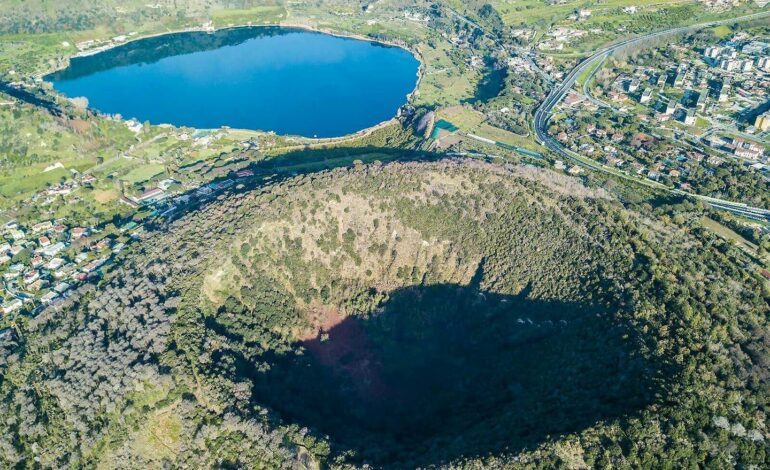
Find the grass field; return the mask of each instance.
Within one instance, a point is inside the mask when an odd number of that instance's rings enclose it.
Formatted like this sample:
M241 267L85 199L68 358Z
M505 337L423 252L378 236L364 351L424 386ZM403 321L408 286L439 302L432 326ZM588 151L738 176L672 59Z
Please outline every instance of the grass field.
M593 73L599 69L604 65L604 61L599 61L594 66L590 67L581 73L577 78L575 84L578 90L582 89L582 88L585 83Z
M148 180L164 172L165 168L162 164L151 163L138 166L121 177L121 179L130 183L140 183Z
M0 179L0 195L8 198L12 198L21 194L32 191L40 190L46 187L47 184L55 184L69 176L69 171L65 169L58 169L44 173L38 172L18 171L12 176L6 177Z
M476 85L482 76L476 71L466 68L463 64L457 63L462 59L452 56L452 46L448 43L443 41L438 43L436 47L432 47L427 44L419 44L418 51L423 58L424 72L416 100L418 104L437 105L448 105L473 97Z
M701 222L704 227L721 237L736 244L752 254L756 255L758 249L757 245L749 241L739 234L728 227L708 217L704 217ZM767 264L767 258L763 259Z
M721 25L716 27L711 30L715 37L719 39L723 39L731 35L733 31L729 26L723 25Z
M95 189L92 193L94 200L98 203L103 204L107 204L116 201L120 196L118 192L114 190L99 189Z
M509 25L532 27L538 29L543 29L555 23L563 20L578 8L588 7L593 2L589 2L582 0L575 0L567 1L562 4L556 4L550 5L541 0L497 0L492 2L493 6L500 12L504 22Z
M482 124L477 130L477 134L483 137L488 138L503 143L516 146L535 151L541 152L542 148L530 137L526 136L522 136L512 132L486 124Z
M519 135L497 127L492 126L484 122L484 116L479 112L473 109L468 106L458 105L439 110L436 115L436 119L443 119L450 122L459 128L461 134L473 134L496 141L536 151L540 150L539 146L534 142L532 138Z
M182 423L180 418L175 414L173 405L151 414L138 433L132 444L137 453L157 462L161 462L165 458L170 458L175 456L179 450L180 439L182 432Z
M245 9L231 9L215 11L212 16L212 20L215 27L219 27L231 25L254 24L273 24L278 23L286 19L287 15L286 9L282 6L256 6L256 7Z
M464 131L470 131L478 126L482 123L484 118L482 114L468 106L458 105L440 109L436 114L436 119L443 119L450 122Z
M635 19L639 21L647 21L645 14L653 13L667 7L698 4L695 0L608 0L604 1L588 0L568 0L563 3L550 4L542 0L497 0L492 3L501 13L506 24L541 28L545 28L565 20L573 13L578 10L587 10L591 12L591 16L579 23L575 22L574 25L590 25L609 21L618 22L628 19ZM627 7L636 7L637 11L634 15L622 10Z

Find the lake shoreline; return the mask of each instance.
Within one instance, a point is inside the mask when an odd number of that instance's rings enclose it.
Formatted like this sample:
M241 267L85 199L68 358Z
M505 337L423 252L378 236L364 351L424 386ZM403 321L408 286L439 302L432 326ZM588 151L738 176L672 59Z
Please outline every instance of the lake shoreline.
M393 124L397 122L403 108L413 102L421 84L424 74L424 59L418 51L405 44L392 41L371 38L364 35L333 30L311 26L305 24L288 22L273 24L251 25L247 24L227 26L219 28L192 27L178 30L138 35L121 42L107 45L90 50L78 52L67 57L50 70L44 73L37 74L36 77L50 84L45 78L55 73L71 66L71 60L76 58L94 56L141 40L186 33L206 33L210 34L231 30L251 28L283 28L322 34L345 39L357 40L388 47L395 47L409 52L418 63L415 86L406 96L406 102L399 107L393 117L354 132L338 136L321 138L291 134L275 134L283 137L301 140L305 144L316 145L333 144L337 142L363 137L375 131ZM257 135L267 134L274 131L223 126L214 128L183 126L166 123L156 123L152 126L168 125L178 129L187 128L199 130L229 130ZM89 108L92 112L102 116L114 118L114 116ZM57 95L65 99L72 99L55 90ZM120 117L120 121L127 122L131 119Z

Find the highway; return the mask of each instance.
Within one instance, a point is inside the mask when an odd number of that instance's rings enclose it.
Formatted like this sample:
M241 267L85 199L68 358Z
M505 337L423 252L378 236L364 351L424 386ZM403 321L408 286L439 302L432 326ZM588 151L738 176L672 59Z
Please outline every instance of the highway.
M586 78L583 83L583 95L591 102L597 106L600 107L613 109L614 111L619 112L607 103L595 97L591 92L590 88L590 84L593 78L598 72L602 67L608 56L604 56L604 57L600 63L599 61L596 65Z
M616 51L625 47L641 44L647 41L669 35L673 35L719 25L752 20L770 16L770 11L765 11L754 14L728 19L669 29L623 40L605 47L595 52L573 69L549 94L534 114L533 123L536 138L539 143L560 156L579 165L598 171L603 171L639 183L676 194L687 196L700 200L714 207L735 213L739 215L770 220L770 211L760 208L750 207L745 204L713 198L670 188L647 180L633 177L607 167L588 158L584 158L567 149L548 134L548 125L553 109L558 105L574 86L578 77L592 67L596 67L591 74L596 73L600 61L604 60Z

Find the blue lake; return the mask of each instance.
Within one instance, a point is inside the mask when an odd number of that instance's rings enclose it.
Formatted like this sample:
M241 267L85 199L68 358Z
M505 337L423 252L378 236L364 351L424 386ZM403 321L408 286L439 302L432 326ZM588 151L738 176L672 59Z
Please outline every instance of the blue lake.
M290 28L272 27L222 29L214 33L192 32L165 35L139 40L90 56L74 58L68 68L45 77L59 91L68 97L87 97L91 109L157 124L169 124L209 129L223 126L313 137L331 137L349 134L394 117L416 85L419 62L406 50L376 43Z

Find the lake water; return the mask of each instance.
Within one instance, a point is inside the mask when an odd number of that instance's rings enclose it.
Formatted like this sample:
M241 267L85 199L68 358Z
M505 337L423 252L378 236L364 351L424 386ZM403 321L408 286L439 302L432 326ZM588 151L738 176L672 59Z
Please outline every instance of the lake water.
M392 118L416 84L419 61L406 50L376 43L290 28L272 27L225 29L214 33L192 32L166 35L134 41L98 54L72 59L70 67L46 77L60 92L70 97L86 97L92 109L152 123L203 128L233 127L312 137L331 137L349 134Z

